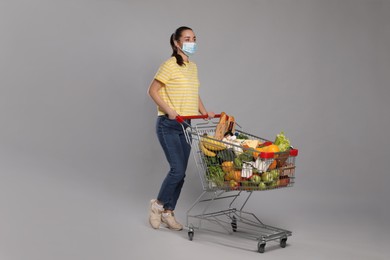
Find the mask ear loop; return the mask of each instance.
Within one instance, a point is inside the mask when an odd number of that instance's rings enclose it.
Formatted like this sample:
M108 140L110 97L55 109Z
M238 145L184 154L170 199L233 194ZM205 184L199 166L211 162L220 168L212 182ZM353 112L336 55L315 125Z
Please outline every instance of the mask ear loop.
M177 53L180 49L181 52L185 54L185 53L181 47L179 46L178 41L174 40L175 46Z

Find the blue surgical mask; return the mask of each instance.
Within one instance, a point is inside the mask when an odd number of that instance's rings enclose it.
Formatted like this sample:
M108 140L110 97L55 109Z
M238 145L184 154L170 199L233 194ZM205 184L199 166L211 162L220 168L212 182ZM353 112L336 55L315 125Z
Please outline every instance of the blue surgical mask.
M194 42L184 42L182 47L182 51L183 51L185 55L190 56L194 54L196 52L197 48L197 44Z

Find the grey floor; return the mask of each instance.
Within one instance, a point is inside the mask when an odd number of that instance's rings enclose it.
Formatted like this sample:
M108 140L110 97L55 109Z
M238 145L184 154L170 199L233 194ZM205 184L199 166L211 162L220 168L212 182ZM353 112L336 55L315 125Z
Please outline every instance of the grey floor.
M178 232L169 230L163 227L159 230L155 230L150 227L147 220L148 200L152 197L136 191L135 185L130 185L130 178L125 182L118 173L105 180L97 180L95 173L60 169L55 170L53 165L45 167L32 161L24 161L25 166L36 167L34 172L20 171L23 167L10 160L7 173L2 174L0 194L1 215L0 230L0 260L66 260L92 259L96 260L149 259L160 258L166 255L170 259L209 259L213 258L236 259L241 257L247 259L258 259L263 256L271 259L388 259L388 229L380 215L360 212L348 212L334 205L333 208L311 204L310 199L299 198L297 191L299 187L298 183L292 188L280 190L254 193L247 206L248 210L252 211L267 224L285 228L293 231L286 248L280 248L277 243L269 242L263 255L256 252L257 241L242 238L222 232L196 231L193 242L188 240L186 230ZM188 205L201 190L190 188L198 184L196 175L190 175L184 188L176 213L178 217L184 224Z

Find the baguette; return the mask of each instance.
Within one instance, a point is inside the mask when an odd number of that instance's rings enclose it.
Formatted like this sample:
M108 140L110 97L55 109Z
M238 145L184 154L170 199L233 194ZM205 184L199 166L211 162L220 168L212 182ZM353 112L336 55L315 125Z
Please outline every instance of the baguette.
M216 127L214 138L218 140L222 140L226 131L226 124L228 116L227 116L225 112L221 112L221 114L219 122Z

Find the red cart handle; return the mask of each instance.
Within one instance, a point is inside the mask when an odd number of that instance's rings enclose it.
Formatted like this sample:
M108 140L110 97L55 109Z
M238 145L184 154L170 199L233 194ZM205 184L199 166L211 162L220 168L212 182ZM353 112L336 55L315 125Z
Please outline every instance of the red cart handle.
M185 120L192 119L204 119L208 118L208 115L200 115L184 116L180 116L180 115L176 117L176 119L179 123L183 123ZM216 118L220 118L221 116L221 114L217 114L213 117Z

